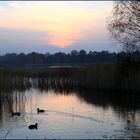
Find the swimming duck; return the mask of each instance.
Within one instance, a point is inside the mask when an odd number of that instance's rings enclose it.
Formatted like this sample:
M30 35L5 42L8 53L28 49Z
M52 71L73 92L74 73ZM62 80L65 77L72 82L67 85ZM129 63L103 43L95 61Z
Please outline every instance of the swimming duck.
M132 122L130 120L126 120L128 121L126 122L130 124Z
M20 116L20 112L14 112L12 109L11 114L12 118L14 116Z
M38 108L37 107L37 111L38 115L40 113L42 113L46 111Z
M37 129L37 125L39 124L35 123L37 124L31 125L27 128L32 129Z

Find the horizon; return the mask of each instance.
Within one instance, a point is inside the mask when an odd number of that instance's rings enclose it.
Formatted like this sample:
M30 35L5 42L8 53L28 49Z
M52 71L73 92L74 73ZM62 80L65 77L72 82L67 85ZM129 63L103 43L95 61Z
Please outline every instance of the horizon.
M97 52L97 53L106 52L110 54L113 53L119 54L118 53L124 52L122 51L114 52L116 51L112 52L114 51L111 52L107 50L95 51L89 50L91 51L87 51L83 49L80 50L79 51L77 50L72 50L68 52L61 51L51 52L53 53L47 52L38 52L34 51L25 53L23 52L18 52L20 53L16 52L18 53L14 52L7 53L3 54L0 54L0 56L3 56L9 54L14 54L18 55L22 54L27 55L33 53L41 54L45 55L49 53L51 55L58 53L62 53L67 54L65 55L71 54L72 51L77 51L77 53L80 53L81 50L84 50L86 53L86 55L90 53L90 52L94 52L92 53Z
M113 1L85 1L79 2L81 1L76 1L71 2L71 1L66 2L62 1L52 1L54 2L46 1L40 1L42 2L34 1L27 1L29 2L22 1L16 2L18 1L0 1L0 11L1 13L0 18L3 19L0 24L0 41L1 45L0 47L1 51L0 55L3 55L7 53L24 53L26 54L31 52L35 52L40 53L47 52L54 53L59 52L63 52L67 53L73 50L79 51L83 49L88 52L91 51L102 51L117 52L121 49L116 42L111 38L108 30L107 29L107 25L106 20L110 15L113 8Z

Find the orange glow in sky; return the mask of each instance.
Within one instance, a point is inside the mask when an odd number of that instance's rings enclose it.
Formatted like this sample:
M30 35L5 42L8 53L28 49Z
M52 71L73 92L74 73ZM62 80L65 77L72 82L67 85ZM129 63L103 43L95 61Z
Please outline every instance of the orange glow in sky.
M13 8L9 8L1 6L0 7L0 19L2 19L0 22L0 28L12 29L23 30L31 30L35 31L46 32L46 36L40 36L39 40L55 46L60 48L64 48L72 45L76 43L77 40L81 40L80 41L88 39L95 39L99 32L102 32L103 28L104 21L106 16L111 10L111 9L110 5L106 6L105 8L103 4L100 5L100 6L93 3L91 6L91 4L87 5L86 3L82 4L81 3L83 2L81 2L74 4L74 2L70 5L69 5L65 2L53 2L45 1L47 2L42 2L26 3L24 4L20 2L10 2L10 6Z
M49 44L57 46L57 45L61 48L63 48L72 44L72 41L68 40L69 39L64 39L63 37L63 39L56 37L57 38L53 38L47 42L49 43Z

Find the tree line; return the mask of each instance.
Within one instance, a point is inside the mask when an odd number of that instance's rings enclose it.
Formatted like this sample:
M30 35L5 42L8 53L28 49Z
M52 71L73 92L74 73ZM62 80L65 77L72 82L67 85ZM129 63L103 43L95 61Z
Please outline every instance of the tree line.
M128 53L121 52L119 53L104 51L99 52L93 51L89 51L88 53L84 50L76 51L78 50L72 50L71 53L58 52L53 54L48 53L43 54L35 52L34 52L27 54L22 53L18 54L14 53L7 54L0 56L0 64L1 66L6 65L13 65L17 66L30 65L56 65L63 64L61 65L70 64L81 64L100 63L116 63L120 58L122 61L122 56L123 58L126 56L130 56L130 54ZM131 53L131 55L134 58L139 60L140 52L136 51L136 52Z
M14 53L6 54L2 56L0 56L0 64L15 65L38 64L66 64L73 63L71 64L80 63L88 63L105 62L115 62L116 54L117 53L110 53L107 51L97 52L93 51L95 52L90 51L88 54L85 50L76 51L78 50L72 50L71 53L58 52L53 54L48 53L48 52L44 54L39 53L35 52L34 52L27 54L22 53L18 54Z

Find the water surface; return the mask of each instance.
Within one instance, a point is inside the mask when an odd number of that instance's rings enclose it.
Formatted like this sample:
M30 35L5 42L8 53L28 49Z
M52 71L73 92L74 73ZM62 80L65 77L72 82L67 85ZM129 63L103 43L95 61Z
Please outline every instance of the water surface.
M76 92L70 92L62 91L60 92L52 89L46 90L40 90L36 88L31 88L24 91L14 91L10 93L1 93L0 104L0 138L3 139L68 139L77 139L110 138L140 138L140 111L139 107L132 108L115 103L108 103L104 102L104 99L99 99L93 95L86 94L80 94ZM17 116L11 117L10 111L12 110L21 112L21 116ZM28 125L38 123L38 129L32 130L28 129ZM37 114L37 109L38 107L45 110L45 113Z

